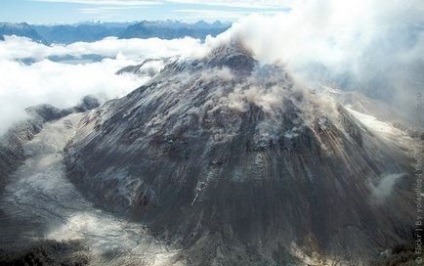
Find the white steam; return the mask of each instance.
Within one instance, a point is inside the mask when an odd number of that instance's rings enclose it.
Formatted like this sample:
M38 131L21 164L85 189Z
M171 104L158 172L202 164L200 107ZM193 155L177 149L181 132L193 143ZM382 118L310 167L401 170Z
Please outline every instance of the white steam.
M397 180L406 175L403 173L399 174L389 174L385 176L384 175L376 186L375 186L371 184L370 186L373 198L378 203L382 203L385 199L391 195L393 188L395 185Z
M233 40L241 41L247 49L251 50L255 58L264 64L275 63L283 64L298 78L311 85L319 83L333 83L345 90L358 90L373 98L383 100L394 105L406 114L411 115L415 113L411 107L418 92L424 92L424 77L421 73L424 67L424 16L424 2L420 1L368 0L351 1L323 0L300 0L295 2L291 12L269 17L254 15L235 23L231 29L216 38L207 38L206 45L210 49Z

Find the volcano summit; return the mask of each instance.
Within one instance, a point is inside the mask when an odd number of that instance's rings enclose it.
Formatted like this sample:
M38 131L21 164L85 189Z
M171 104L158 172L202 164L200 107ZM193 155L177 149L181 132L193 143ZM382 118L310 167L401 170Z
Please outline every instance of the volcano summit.
M397 134L397 142L364 123L356 111L346 108L321 91L309 89L297 82L283 66L260 64L240 42L233 41L217 47L204 57L195 59L176 59L152 80L123 98L108 102L82 118L75 135L67 145L65 160L67 177L80 189L85 197L100 207L144 225L152 236L178 251L169 263L181 263L185 265L335 265L368 265L383 252L396 246L410 242L413 238L414 201L411 150L414 140L393 129L390 134Z

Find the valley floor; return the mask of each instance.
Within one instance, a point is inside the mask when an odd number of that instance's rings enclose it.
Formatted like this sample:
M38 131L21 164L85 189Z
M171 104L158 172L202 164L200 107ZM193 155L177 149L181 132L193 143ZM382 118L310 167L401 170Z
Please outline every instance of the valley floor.
M0 236L0 249L4 252L12 252L16 250L24 250L41 241L79 241L89 252L91 264L103 264L107 261L111 264L121 265L123 262L128 263L132 261L149 265L169 265L171 257L176 253L150 237L142 225L126 221L98 209L85 199L67 178L64 172L63 151L66 145L75 133L76 128L82 115L74 114L53 123L46 124L43 130L24 146L28 158L25 162L11 177L6 187L1 203Z

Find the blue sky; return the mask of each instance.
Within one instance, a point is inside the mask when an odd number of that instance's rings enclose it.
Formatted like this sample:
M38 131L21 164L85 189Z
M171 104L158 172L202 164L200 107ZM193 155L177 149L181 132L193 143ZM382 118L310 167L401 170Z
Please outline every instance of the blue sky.
M233 21L250 13L271 14L287 10L290 6L292 0L238 0L234 1L218 0L108 0L2 0L0 3L0 21L5 22L54 23L72 23L84 21L129 21L152 20L164 20L169 19L187 21L196 21L202 19L208 21L220 20L225 21Z

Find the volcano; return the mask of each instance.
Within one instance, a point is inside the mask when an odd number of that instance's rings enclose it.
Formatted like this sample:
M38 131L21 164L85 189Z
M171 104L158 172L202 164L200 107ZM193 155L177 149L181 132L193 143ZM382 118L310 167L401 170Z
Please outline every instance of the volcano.
M177 59L170 63L151 81L123 98L110 101L98 108L89 112L81 119L74 136L65 148L66 175L88 200L100 208L130 221L142 224L155 239L177 251L169 264L197 265L368 265L386 251L412 241L415 218L412 146L417 145L411 137L396 135L399 131L381 132L361 120L364 116L338 103L319 91L310 89L294 78L285 66L261 64L241 43L234 41L217 47L204 57L191 59Z

